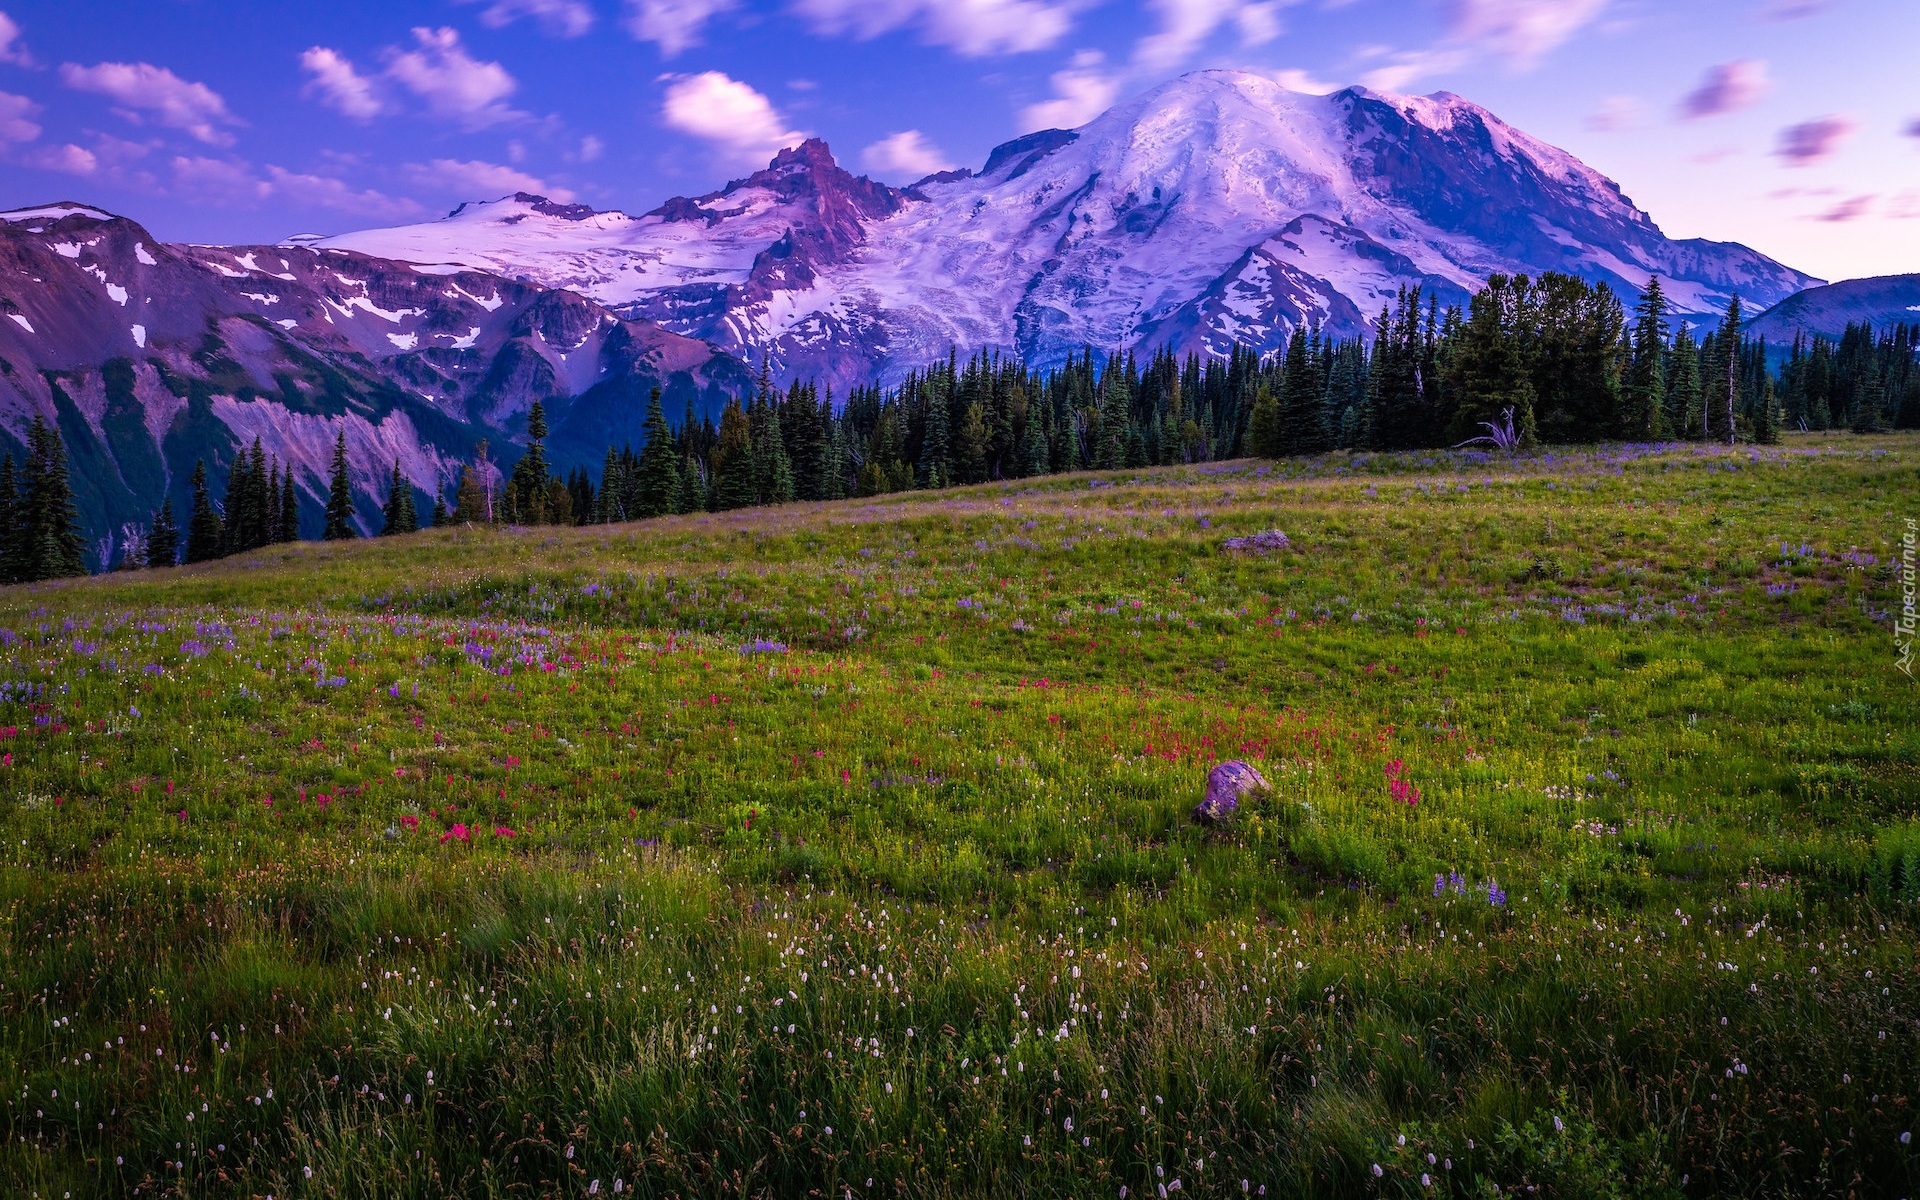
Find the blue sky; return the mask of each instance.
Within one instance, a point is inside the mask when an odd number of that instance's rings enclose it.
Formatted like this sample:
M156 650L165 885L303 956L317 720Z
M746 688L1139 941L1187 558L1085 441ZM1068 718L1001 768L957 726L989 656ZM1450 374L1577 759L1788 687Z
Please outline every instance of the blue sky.
M1920 4L1912 0L823 0L338 0L326 4L0 0L0 208L77 198L135 217L166 240L249 242L431 218L461 202L523 189L636 213L746 173L799 134L825 136L843 163L897 184L946 165L979 165L991 146L1032 128L1078 124L1112 102L1192 68L1230 65L1269 72L1308 91L1359 83L1393 92L1455 91L1607 173L1672 236L1735 240L1827 279L1920 271Z

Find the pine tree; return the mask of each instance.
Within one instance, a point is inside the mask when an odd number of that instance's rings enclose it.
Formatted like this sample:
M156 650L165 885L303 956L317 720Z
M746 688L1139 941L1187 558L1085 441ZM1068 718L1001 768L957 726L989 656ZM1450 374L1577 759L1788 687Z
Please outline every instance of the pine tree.
M1701 403L1699 364L1699 349L1687 324L1683 319L1675 333L1670 356L1671 364L1666 383L1667 426L1672 436L1696 441L1705 435L1700 423Z
M174 567L178 557L179 532L174 517L170 498L164 498L161 506L154 514L146 542L146 566L151 567Z
M455 524L487 524L487 513L484 492L473 468L463 464L456 492L455 506L448 523Z
M639 457L638 476L638 511L632 515L639 517L652 517L674 513L679 500L680 486L678 456L672 433L663 412L660 389L656 387L651 390L643 428L646 440Z
M544 440L548 433L543 404L537 399L529 410L527 432L529 441L527 449L516 465L506 489L507 518L510 522L532 525L546 523L549 471L544 449Z
M1247 437L1247 449L1251 455L1261 458L1277 458L1283 454L1282 415L1279 401L1270 387L1264 383L1259 387L1250 416Z
M1665 386L1668 327L1665 321L1667 306L1658 275L1651 277L1636 311L1636 321L1632 332L1631 355L1623 391L1622 436L1637 440L1656 440L1666 434Z
M352 496L344 434L342 429L338 434L332 463L328 503L326 509L326 521L323 533L324 540L348 540L360 536L353 525L355 513Z
M417 522L411 482L404 476L397 458L393 466L390 482L389 495L383 509L384 522L379 537L416 532Z
M712 508L716 511L726 511L751 505L755 502L753 453L748 418L736 399L723 411L718 440L712 454Z
M20 581L25 559L18 487L12 455L8 454L0 462L0 583L12 583Z
M204 461L198 461L190 480L192 491L192 505L188 530L185 561L189 564L215 560L220 557L223 533L221 517L213 505L208 490Z
M277 541L284 543L298 541L300 536L297 484L290 462L284 469L279 512Z
M1313 367L1307 331L1297 326L1290 338L1285 357L1278 399L1278 453L1300 455L1317 453L1325 449L1329 440L1321 421L1321 402L1324 386Z
M950 484L952 475L950 436L950 415L945 387L936 387L933 378L920 385L920 396L926 410L925 427L921 444L921 451L915 472L917 485L929 489L944 488ZM873 464L885 471L884 464Z
M1741 342L1742 311L1739 297L1736 293L1732 298L1718 335L1716 370L1724 370L1724 379L1717 390L1723 393L1715 398L1716 409L1723 408L1725 437L1730 445L1737 439L1736 417L1740 384L1739 353ZM1720 420L1722 412L1715 412L1715 422Z
M436 488L435 501L430 520L432 528L441 528L451 523L451 513L447 506L444 494Z
M84 547L70 484L65 448L57 430L37 415L28 435L28 456L23 473L19 507L27 556L22 577L27 580L62 578L86 574Z

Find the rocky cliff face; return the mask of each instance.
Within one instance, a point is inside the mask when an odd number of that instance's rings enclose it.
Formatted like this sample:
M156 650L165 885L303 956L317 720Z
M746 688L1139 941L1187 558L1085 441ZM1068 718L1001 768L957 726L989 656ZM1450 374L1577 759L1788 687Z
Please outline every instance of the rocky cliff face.
M675 199L640 217L556 208L528 195L464 209L442 222L332 237L321 244L423 263L460 264L577 290L617 310L755 358L765 353L783 376L818 375L837 385L894 378L951 348L1011 350L1047 366L1089 344L1221 353L1234 339L1271 351L1302 321L1361 334L1401 286L1418 286L1448 302L1463 299L1495 272L1564 271L1612 286L1631 299L1656 272L1684 314L1716 317L1736 290L1752 308L1774 304L1816 281L1737 244L1670 240L1604 176L1457 96L1393 97L1355 88L1327 96L1300 95L1251 72L1209 71L1182 77L1111 110L1077 130L1033 133L995 149L980 172L948 172L897 190L846 173L818 141L781 153L768 169L702 197Z
M86 527L95 539L146 517L170 494L183 521L191 468L204 459L219 497L231 457L258 437L269 454L294 465L301 489L303 526L319 531L335 433L345 430L362 527L375 529L394 461L420 492L424 512L482 439L510 466L532 402L543 399L551 412L551 452L559 466L600 462L608 442L637 441L647 391L661 385L676 416L689 404L708 413L749 383L743 367L708 344L615 315L582 295L468 269L400 263L340 249L163 245L133 221L74 203L0 214L0 449L16 453L35 412L58 422L74 462L75 489Z

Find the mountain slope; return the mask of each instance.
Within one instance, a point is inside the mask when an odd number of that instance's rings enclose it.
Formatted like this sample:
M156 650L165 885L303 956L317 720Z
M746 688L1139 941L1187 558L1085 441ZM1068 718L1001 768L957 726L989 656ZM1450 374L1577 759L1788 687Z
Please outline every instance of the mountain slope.
M638 441L647 390L661 385L676 416L688 403L707 413L750 382L742 365L698 341L615 315L577 294L465 270L407 265L338 249L188 246L161 244L135 222L74 203L0 214L0 449L16 455L35 412L58 422L77 467L74 483L85 526L96 538L126 522L143 522L168 494L183 521L193 464L205 460L218 498L233 454L259 437L266 452L295 467L304 529L320 530L335 430L345 430L360 523L372 532L396 460L427 508L484 439L510 467L532 402L544 399L552 411L552 457L558 466L598 464L609 442Z
M948 172L897 190L848 174L817 140L781 153L767 169L706 196L675 199L640 217L556 205L525 194L459 211L442 222L329 237L318 244L422 262L456 263L578 290L618 310L751 357L767 353L784 375L819 374L836 385L895 377L952 347L1013 350L1048 366L1083 346L1162 345L1217 354L1234 337L1271 351L1303 320L1358 334L1403 284L1458 301L1495 272L1568 271L1632 296L1656 272L1684 315L1718 315L1736 290L1752 305L1771 305L1816 281L1737 244L1670 240L1605 177L1457 96L1396 97L1354 88L1328 96L1300 95L1252 72L1205 71L1168 82L1072 131L1046 130L997 147L980 173Z
M1885 331L1898 324L1920 325L1920 273L1849 280L1804 290L1754 318L1747 327L1751 336L1764 337L1775 346L1787 346L1796 334L1821 335L1838 340L1849 324L1872 324L1876 330Z

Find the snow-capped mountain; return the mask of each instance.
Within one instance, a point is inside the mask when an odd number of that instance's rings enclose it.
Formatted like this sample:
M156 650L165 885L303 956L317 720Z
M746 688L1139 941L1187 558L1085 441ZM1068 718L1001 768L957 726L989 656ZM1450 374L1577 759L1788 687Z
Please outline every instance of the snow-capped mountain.
M426 264L456 264L580 292L616 310L754 358L768 354L782 375L818 375L835 384L893 379L952 347L1010 349L1039 364L1057 363L1081 347L1159 346L1218 353L1233 339L1271 351L1303 320L1360 334L1404 284L1460 301L1494 272L1568 271L1633 296L1656 272L1683 314L1718 315L1736 290L1751 307L1769 306L1817 281L1737 244L1670 240L1603 175L1453 94L1405 98L1354 88L1326 96L1297 93L1249 71L1207 71L1184 76L1114 108L1077 130L1036 132L994 149L980 172L946 172L898 190L847 173L819 140L780 153L767 169L702 197L676 198L638 217L520 195L462 208L440 222L327 237L316 244Z
M450 483L481 439L492 441L494 459L512 465L534 400L551 407L551 456L562 466L600 462L609 442L639 442L647 391L659 384L676 417L688 402L708 414L750 383L743 365L705 343L618 316L580 295L461 268L398 263L340 249L190 246L159 243L137 223L78 203L0 213L0 448L20 458L24 433L36 413L58 422L76 469L73 483L86 527L97 537L127 521L144 522L167 494L184 521L188 478L197 460L205 460L217 499L234 454L259 438L265 452L294 467L302 494L302 525L320 530L335 432L344 429L361 524L374 530L396 460L430 509L432 490Z
M1920 273L1848 280L1799 293L1753 319L1746 328L1750 336L1767 338L1776 350L1789 345L1795 336L1823 335L1837 341L1849 324L1870 324L1882 335L1901 323L1920 326Z

